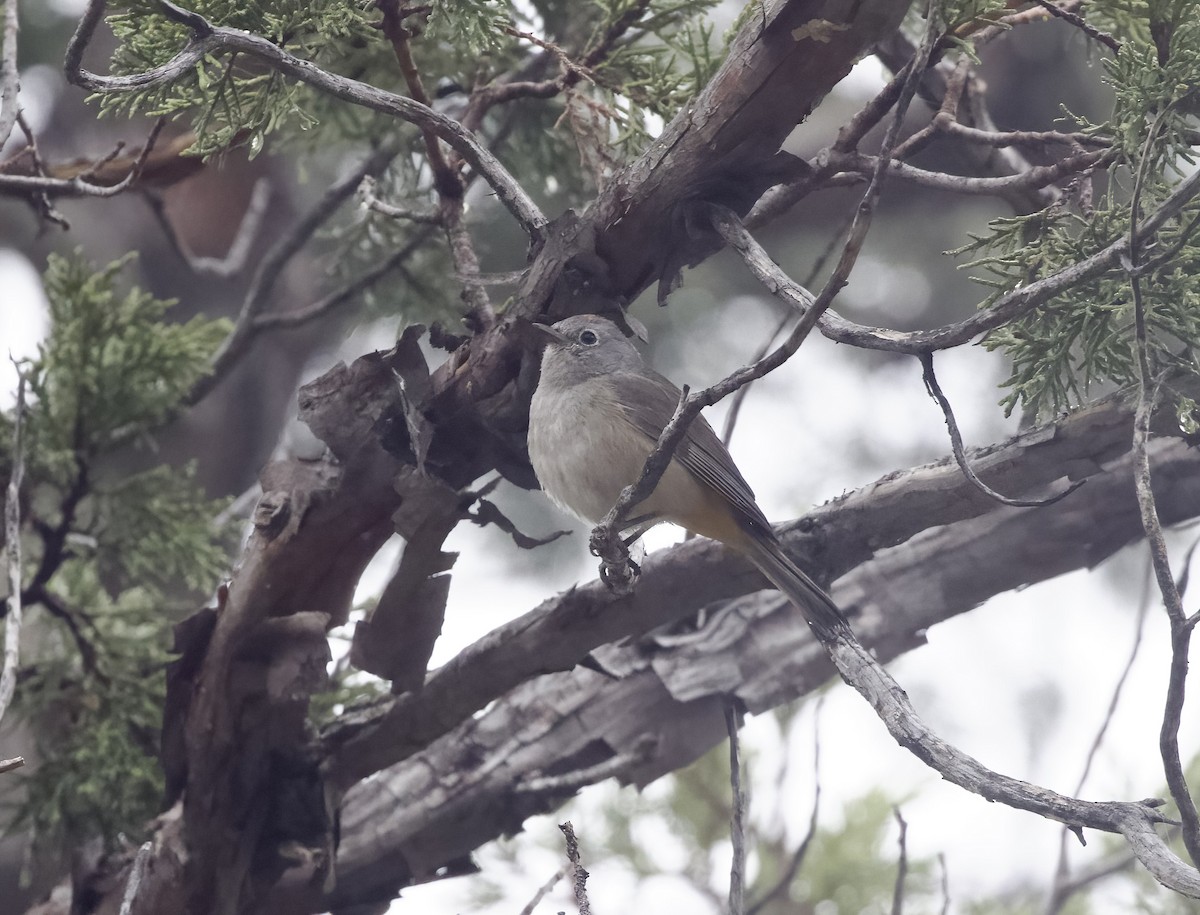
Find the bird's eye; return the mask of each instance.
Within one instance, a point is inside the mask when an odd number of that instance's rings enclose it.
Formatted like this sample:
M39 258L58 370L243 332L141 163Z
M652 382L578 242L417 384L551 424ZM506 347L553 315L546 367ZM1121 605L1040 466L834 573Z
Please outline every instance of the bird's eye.
M583 345L590 346L596 345L599 341L598 335L593 331L589 329L584 329L579 335L579 340Z

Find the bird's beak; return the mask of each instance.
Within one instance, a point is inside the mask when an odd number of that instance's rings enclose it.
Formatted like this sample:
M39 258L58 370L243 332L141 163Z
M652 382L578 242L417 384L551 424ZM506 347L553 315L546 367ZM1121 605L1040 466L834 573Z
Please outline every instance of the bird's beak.
M529 327L534 332L533 339L545 344L553 342L559 345L571 345L571 340L552 326L544 324L530 323Z

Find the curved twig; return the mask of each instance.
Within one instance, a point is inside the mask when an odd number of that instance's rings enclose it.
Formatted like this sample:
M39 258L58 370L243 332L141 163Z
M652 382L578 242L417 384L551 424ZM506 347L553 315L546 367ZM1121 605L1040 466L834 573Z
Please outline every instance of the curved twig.
M730 915L744 915L746 869L745 824L746 801L742 786L738 728L738 713L732 698L726 703L724 714L728 736L731 796L731 829L732 859L728 906Z
M1052 15L1069 23L1108 48L1115 54L1121 50L1122 44L1111 35L1096 28L1087 23L1083 17L1071 11L1060 7L1046 0L1035 0L1036 3Z
M184 405L194 405L204 398L248 351L255 335L270 324L261 320L261 313L268 303L277 280L292 259L343 202L353 196L364 176L382 171L396 154L398 148L393 144L386 144L366 158L349 174L332 185L315 205L284 235L272 247L261 260L245 294L242 306L234 327L213 356L209 373L197 380L183 400Z
M91 0L69 44L65 60L66 77L72 84L95 92L120 93L169 84L185 76L206 56L229 51L238 51L262 61L280 73L347 102L408 121L448 142L491 186L498 197L532 239L539 239L548 220L521 186L487 148L457 122L413 100L346 77L333 74L291 54L261 36L235 29L215 26L197 14L159 0L164 15L191 28L192 38L171 60L149 70L127 76L107 77L82 69L82 57L103 15L107 0Z
M816 633L844 680L870 703L895 740L948 781L981 797L1079 828L1087 827L1123 834L1135 855L1162 885L1191 898L1200 898L1200 873L1176 857L1153 827L1171 821L1156 810L1160 801L1122 802L1083 801L995 772L939 737L920 719L903 689L848 630L834 633Z
M57 178L44 176L6 175L0 174L0 189L7 189L22 193L42 193L59 196L108 198L115 196L129 189L137 182L166 122L166 117L160 117L155 122L144 145L123 179L111 185L100 185L91 180L100 166L108 163L121 152L120 146L106 158L88 170L72 178Z
M929 330L907 332L858 324L830 311L824 312L819 323L820 332L828 339L862 348L917 355L962 345L1033 309L1069 288L1118 266L1129 250L1129 238L1122 236L1094 254L1055 273L1002 294L989 306L976 312L962 321ZM740 253L750 269L771 292L794 307L807 311L816 298L777 266L732 211L715 210L713 225L731 247ZM1174 217L1200 193L1200 170L1184 180L1137 228L1138 238L1145 239Z
M922 366L924 383L929 394L940 407L948 429L954 457L964 476L981 492L988 497L1004 505L1015 507L1042 507L1059 501L1072 493L1085 484L1086 480L1078 480L1062 492L1044 499L1019 499L1007 497L995 491L980 479L967 459L961 433L949 401L942 390L934 372L933 353L923 353L918 356Z
M1150 360L1146 307L1141 286L1141 245L1144 240L1138 226L1139 209L1152 145L1169 108L1161 110L1147 131L1131 197L1131 211L1126 266L1134 307L1134 325L1139 383L1139 397L1135 417L1132 447L1136 495L1153 569L1170 624L1171 660L1167 693L1159 737L1159 746L1168 788L1180 815L1184 845L1194 864L1200 865L1200 817L1190 791L1180 755L1178 737L1185 699L1190 639L1194 626L1187 618L1173 573L1152 486L1149 455L1150 421L1158 402L1162 379L1153 377Z
M226 254L222 257L197 256L190 252L171 221L162 198L156 194L146 193L144 197L151 211L171 246L188 267L194 273L226 279L236 276L245 268L256 240L259 236L271 197L270 181L264 177L258 179L253 186L248 204Z
M24 470L24 453L23 428L25 409L25 394L27 378L17 361L10 356L19 374L13 418L12 445L12 469L5 496L4 515L4 529L8 591L2 666L0 670L0 720L2 720L14 695L19 663L19 652L22 621L22 568L20 500L20 491Z
M972 177L925 170L896 159L884 157L885 165L889 175L929 188L964 194L1001 196L1016 189L1037 189L1047 186L1064 177L1087 171L1112 161L1118 155L1114 149L1103 149L1069 156L1049 165L1031 167L1021 173L999 177ZM830 150L818 155L816 165L825 171L830 168L866 176L876 168L880 157L867 156L855 153L841 153Z

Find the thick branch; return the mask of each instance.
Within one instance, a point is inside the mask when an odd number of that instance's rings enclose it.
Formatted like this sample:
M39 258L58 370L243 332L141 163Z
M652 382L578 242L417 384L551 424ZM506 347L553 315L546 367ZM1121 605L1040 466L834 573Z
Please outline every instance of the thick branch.
M672 575L651 556L633 594L617 597L589 585L546 602L537 610L496 630L432 674L420 693L407 695L347 715L324 736L327 771L335 786L345 789L370 774L410 756L478 710L533 676L570 668L594 648L633 633L644 632L712 602L743 595L762 586L762 580L747 562L702 539L671 553L694 568L691 574ZM949 461L883 480L823 507L780 531L790 550L822 580L834 580L873 557L878 550L907 540L923 530L994 512L998 506L963 479L955 463ZM991 485L1015 493L1039 492L1065 476L1077 480L1103 472L1102 464L1128 452L1133 411L1125 397L1114 397L1056 423L1031 429L1003 443L970 453L973 466ZM1090 484L1068 501L1037 512L1053 511L1085 498L1091 506Z
M19 79L17 39L19 24L16 0L10 0L4 4L4 15L0 48L0 148L3 148L9 138L16 123L18 108Z
M513 799L529 774L551 769L564 775L626 752L648 732L657 735L659 753L624 769L621 780L643 785L693 760L727 737L723 710L730 695L755 714L821 688L833 670L798 614L775 592L749 593L763 584L745 565L707 542L695 541L648 558L634 599L616 599L597 581L562 595L468 650L469 662L436 672L426 686L431 713L481 682L508 676L512 664L526 668L517 680L548 672L498 696L484 715L466 715L458 726L382 775L353 787L343 805L343 843L339 856L340 884L329 903L383 898L410 879L421 879L490 838L513 829L513 816L549 810L565 799L563 794ZM1106 449L1127 450L1131 410L1110 406L1077 429L1066 423L1052 439L1044 428L1020 445L1020 438L974 459L1001 461L1008 489L1037 488L1054 469L1091 474L1090 483L1071 499L1036 511L998 506L973 492L952 464L921 468L876 483L810 515L801 524L826 535L816 568L838 568L844 554L874 557L835 584L832 595L851 614L860 637L884 662L923 643L925 630L952 615L969 611L992 595L1097 563L1141 535L1137 506L1129 486L1130 461ZM1140 806L1079 803L1009 780L1006 799L1087 827L1122 830L1140 856L1167 879L1194 880L1165 851L1147 821L1155 815ZM1200 513L1200 458L1181 442L1155 453L1156 489L1171 524ZM645 637L634 644L593 648L614 637L636 636L708 604L710 623L690 638ZM884 550L877 544L904 540L899 527L913 524L926 509L934 509L933 530ZM376 735L399 742L409 736L401 729L420 720L409 716L390 719L393 731ZM978 502L980 513L949 513L961 500ZM591 650L590 664L567 672L571 658L584 659ZM1090 437L1096 448L1076 451ZM731 590L746 595L730 602ZM963 778L981 775L968 767Z

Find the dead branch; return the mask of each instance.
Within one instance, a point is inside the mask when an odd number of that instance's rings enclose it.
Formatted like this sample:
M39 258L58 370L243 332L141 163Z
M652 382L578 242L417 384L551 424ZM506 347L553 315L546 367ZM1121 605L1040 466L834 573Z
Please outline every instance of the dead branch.
M14 696L20 659L20 644L22 619L21 489L24 471L24 453L23 426L25 419L25 395L27 379L24 371L16 359L10 356L19 375L13 417L12 446L12 468L5 495L4 532L8 593L2 668L0 672L0 721L4 716Z

